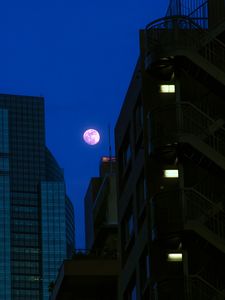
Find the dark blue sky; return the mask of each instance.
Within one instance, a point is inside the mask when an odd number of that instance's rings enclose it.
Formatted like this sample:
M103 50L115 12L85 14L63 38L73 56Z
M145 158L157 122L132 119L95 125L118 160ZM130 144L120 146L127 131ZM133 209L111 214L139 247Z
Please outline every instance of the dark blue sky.
M76 229L76 239L77 247L84 247L84 233L83 200L90 178L98 175L100 156L108 154L108 146L107 127L110 122L113 131L139 52L139 29L154 19L165 15L166 10L169 0L115 0L111 1L95 0L9 0L1 2L0 35L1 44L0 51L0 93L6 93L45 96L46 124L46 143L64 170L68 194L75 205ZM93 127L100 131L102 138L100 143L95 147L87 146L82 140L82 134L84 130Z

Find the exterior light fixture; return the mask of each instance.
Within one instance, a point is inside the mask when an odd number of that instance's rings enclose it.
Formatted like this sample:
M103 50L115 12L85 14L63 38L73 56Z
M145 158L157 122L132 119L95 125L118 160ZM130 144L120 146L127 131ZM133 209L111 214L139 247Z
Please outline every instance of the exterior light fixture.
M183 257L182 253L168 253L167 257L167 261L172 262L181 262L183 259Z
M168 170L164 170L164 177L167 178L178 178L179 176L179 174L178 169L166 169Z
M175 93L175 85L173 84L169 84L171 85L160 85L160 93Z

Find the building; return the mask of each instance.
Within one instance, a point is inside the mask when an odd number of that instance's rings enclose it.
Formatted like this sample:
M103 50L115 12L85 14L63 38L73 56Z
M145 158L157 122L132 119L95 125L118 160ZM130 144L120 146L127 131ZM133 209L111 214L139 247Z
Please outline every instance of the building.
M57 272L62 260L70 256L74 247L74 217L73 207L66 194L63 173L53 156L46 146L45 141L44 110L44 98L38 97L8 95L0 94L0 188L1 198L0 207L1 215L0 222L1 226L0 237L0 299L9 300L48 300L48 284L55 279Z
M116 178L116 161L114 157L102 157L100 164L99 177L91 178L85 198L85 211L86 249L76 249L71 260L64 261L61 267L51 295L51 300L114 300L118 299L118 275L119 271L118 267L117 248L117 231L118 227L117 218Z
M155 299L160 300L194 300L225 299L225 200L224 191L225 169L225 106L224 98L225 90L225 2L221 0L175 0L170 2L166 16L150 23L140 33L141 54L138 60L115 130L116 154L118 161L118 202L119 248L121 255L119 282L119 300Z

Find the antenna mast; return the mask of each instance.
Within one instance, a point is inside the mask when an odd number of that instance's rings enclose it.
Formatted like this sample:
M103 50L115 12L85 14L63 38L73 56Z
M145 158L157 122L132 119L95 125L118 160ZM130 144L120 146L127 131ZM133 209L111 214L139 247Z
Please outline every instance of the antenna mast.
M111 127L109 123L108 128L108 137L109 141L108 139L109 143L109 153L110 167L110 173L112 173L112 155L111 140Z

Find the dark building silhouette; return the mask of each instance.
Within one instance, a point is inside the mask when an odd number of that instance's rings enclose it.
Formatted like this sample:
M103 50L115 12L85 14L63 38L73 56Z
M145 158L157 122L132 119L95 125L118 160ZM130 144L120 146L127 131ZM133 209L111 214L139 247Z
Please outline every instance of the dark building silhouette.
M48 288L49 283L55 279L59 267L64 259L71 256L74 245L74 213L72 204L66 195L63 172L46 146L45 141L44 110L44 99L40 97L32 97L0 94L0 190L1 196L0 207L1 215L0 222L1 226L0 237L0 299L5 300L47 300L49 295Z
M85 211L86 245L87 249L76 249L72 259L64 261L61 267L51 295L51 300L114 300L118 299L118 285L117 287L119 269L118 269L117 246L118 227L117 218L116 176L116 161L114 157L102 157L100 164L99 177L92 178L89 185L85 198Z
M223 0L202 1L196 0L170 1L166 17L153 21L140 31L141 54L137 64L115 129L116 153L118 160L118 201L119 247L121 258L119 281L119 300L129 300L151 299L158 300L194 300L225 299L225 215L224 211L225 203L224 185L225 175L225 4Z

